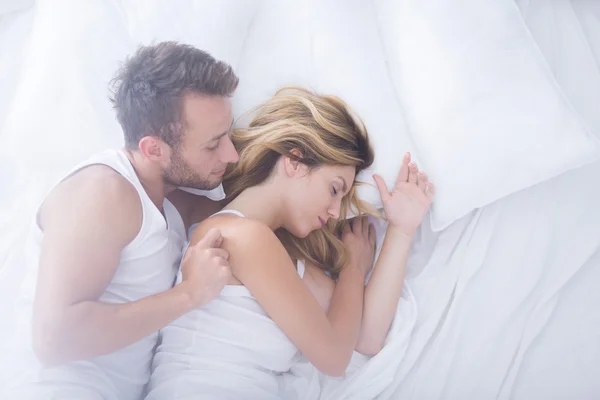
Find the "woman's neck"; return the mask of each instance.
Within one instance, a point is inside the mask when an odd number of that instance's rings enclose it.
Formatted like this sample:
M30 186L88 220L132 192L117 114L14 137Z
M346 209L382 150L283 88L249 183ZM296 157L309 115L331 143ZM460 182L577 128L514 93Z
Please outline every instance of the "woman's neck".
M281 196L281 192L274 191L272 186L267 184L248 188L241 193L231 202L224 208L229 209L233 209L239 211L246 217L260 221L267 225L274 231L282 226L283 222L281 218L281 212L283 208L283 202Z

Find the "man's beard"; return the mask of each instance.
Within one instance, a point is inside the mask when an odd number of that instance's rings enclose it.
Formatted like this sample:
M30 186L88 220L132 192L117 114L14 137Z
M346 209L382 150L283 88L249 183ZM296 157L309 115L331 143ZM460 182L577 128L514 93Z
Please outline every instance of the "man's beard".
M216 180L211 182L208 178L203 177L192 170L192 169L180 155L179 151L173 151L171 158L171 163L169 168L164 171L164 179L166 184L177 187L181 186L193 188L201 190L213 190L221 184L221 180Z

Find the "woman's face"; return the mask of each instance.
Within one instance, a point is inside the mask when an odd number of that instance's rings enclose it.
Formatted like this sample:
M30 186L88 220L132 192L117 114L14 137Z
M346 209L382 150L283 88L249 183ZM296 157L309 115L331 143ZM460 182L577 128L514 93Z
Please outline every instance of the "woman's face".
M310 232L322 228L330 218L339 219L342 200L349 191L354 183L355 175L355 166L323 166L310 170L305 170L305 173L296 175L292 180L288 194L289 213L284 228L297 237L306 237Z

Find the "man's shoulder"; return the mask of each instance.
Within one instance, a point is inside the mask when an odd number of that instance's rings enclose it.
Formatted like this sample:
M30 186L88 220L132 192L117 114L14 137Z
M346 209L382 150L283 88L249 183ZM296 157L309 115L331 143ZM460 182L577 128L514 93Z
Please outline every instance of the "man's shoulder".
M140 203L140 199L136 189L128 179L118 172L109 166L101 164L94 164L85 167L79 170L57 185L56 189L61 192L67 197L82 198L89 200L99 200L104 203L109 202L115 202L124 206L133 202Z
M79 212L87 220L104 220L108 218L125 222L129 221L141 223L142 211L140 198L134 186L122 175L110 167L102 164L93 164L80 169L55 186L44 201L40 213L42 220L48 220L45 216Z

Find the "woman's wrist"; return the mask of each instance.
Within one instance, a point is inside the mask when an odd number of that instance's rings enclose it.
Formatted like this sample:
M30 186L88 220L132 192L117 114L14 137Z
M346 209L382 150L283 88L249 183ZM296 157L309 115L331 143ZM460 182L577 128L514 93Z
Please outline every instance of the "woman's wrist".
M348 279L355 279L364 282L365 276L362 269L354 262L349 260L343 267L340 271L339 275L340 279L343 276Z
M410 233L407 233L406 230L392 224L388 224L386 231L386 239L389 238L393 239L394 242L399 241L407 241L412 242L414 236L414 232Z

